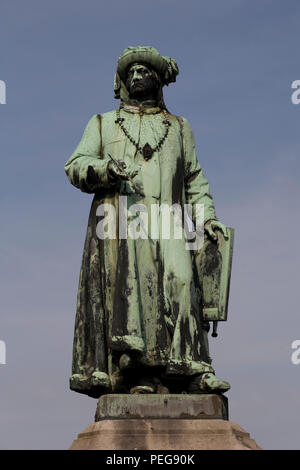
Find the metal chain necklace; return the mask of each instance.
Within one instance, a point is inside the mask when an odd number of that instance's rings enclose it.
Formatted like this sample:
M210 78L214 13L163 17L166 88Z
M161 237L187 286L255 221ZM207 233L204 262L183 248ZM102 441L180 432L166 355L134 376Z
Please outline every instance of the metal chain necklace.
M164 136L160 139L157 145L153 149L148 142L141 148L138 143L132 138L125 127L124 128L123 122L125 119L120 117L120 109L116 109L117 118L114 123L118 123L125 135L129 140L145 158L145 160L149 160L155 152L161 148L168 135L169 131L169 127L172 125L168 117L166 110L163 110L163 112L165 119L162 121L166 128Z

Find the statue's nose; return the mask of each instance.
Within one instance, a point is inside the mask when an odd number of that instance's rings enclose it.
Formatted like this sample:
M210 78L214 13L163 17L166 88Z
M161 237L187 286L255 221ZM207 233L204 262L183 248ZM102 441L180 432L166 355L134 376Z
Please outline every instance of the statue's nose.
M133 83L134 82L138 81L142 79L142 77L141 73L140 73L136 71L135 70L132 78Z

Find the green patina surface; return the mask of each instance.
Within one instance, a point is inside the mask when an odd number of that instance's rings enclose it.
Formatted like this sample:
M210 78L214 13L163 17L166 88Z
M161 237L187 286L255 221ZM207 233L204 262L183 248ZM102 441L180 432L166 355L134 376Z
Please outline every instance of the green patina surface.
M75 327L71 389L96 397L110 390L117 391L120 377L119 358L123 352L131 354L141 367L163 367L166 374L191 376L202 372L213 371L209 354L207 335L207 323L203 321L200 283L194 253L185 249L185 238L165 240L159 235L158 239L108 239L101 240L97 237L96 228L100 218L95 214L100 203L110 203L119 211L119 195L127 195L127 207L135 203L144 204L150 211L151 204L192 204L194 218L196 214L196 204L204 204L205 222L216 217L213 201L208 184L196 156L193 132L187 120L168 113L170 124L169 133L162 147L153 153L152 158L146 160L124 133L116 121L118 113L112 112L94 115L89 121L79 144L65 166L65 170L71 183L82 191L95 194L90 212L80 274ZM130 136L142 147L147 143L154 149L164 133L161 92L160 106L133 106L128 100L128 94L122 78L118 76L115 88L121 97L122 103L120 115ZM124 161L129 169L133 168L138 171L133 181L142 189L141 193L135 192L129 182L116 182L111 180L108 173L109 153L118 161Z

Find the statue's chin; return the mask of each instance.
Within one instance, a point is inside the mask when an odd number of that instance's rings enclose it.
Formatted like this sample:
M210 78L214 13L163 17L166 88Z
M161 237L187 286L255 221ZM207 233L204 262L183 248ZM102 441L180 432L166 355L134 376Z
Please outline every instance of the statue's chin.
M130 92L130 98L133 99L140 101L142 101L148 98L153 94L153 90L151 89L146 89L143 85L139 84L137 84L133 87L131 87Z
M142 101L145 97L145 92L144 94L143 90L138 90L134 91L134 92L130 94L130 98L135 100Z

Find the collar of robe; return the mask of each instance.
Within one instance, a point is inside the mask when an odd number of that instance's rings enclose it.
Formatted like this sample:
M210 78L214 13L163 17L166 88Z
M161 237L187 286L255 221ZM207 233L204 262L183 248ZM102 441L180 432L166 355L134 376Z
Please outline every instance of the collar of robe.
M133 100L130 101L126 103L122 103L119 108L125 111L125 112L143 114L157 114L162 112L162 108L161 107L155 105L157 104L153 101L148 100L150 101L141 102L143 103Z

